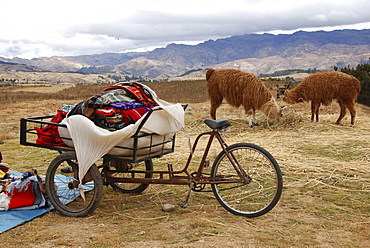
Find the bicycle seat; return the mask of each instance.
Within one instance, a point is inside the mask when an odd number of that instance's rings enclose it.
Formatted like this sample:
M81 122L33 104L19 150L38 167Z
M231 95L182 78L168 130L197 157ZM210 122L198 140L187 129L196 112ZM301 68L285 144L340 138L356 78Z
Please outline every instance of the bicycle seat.
M212 129L215 130L219 130L226 129L229 125L230 127L230 120L228 119L215 120L211 119L206 119L205 118L204 123Z

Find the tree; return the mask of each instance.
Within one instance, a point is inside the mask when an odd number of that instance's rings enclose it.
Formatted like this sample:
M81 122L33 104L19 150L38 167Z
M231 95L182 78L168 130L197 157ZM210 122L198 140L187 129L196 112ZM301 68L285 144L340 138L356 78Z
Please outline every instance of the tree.
M359 79L361 83L361 91L358 97L358 102L365 105L370 106L370 64L364 63L366 64L361 64L357 65L356 69L352 68L350 68L350 66L342 68L341 71L348 74L352 75Z

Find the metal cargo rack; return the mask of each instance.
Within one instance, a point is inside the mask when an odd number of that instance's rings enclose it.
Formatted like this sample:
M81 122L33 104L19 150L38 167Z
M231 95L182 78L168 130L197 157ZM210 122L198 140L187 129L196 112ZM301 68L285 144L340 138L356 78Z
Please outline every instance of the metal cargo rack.
M115 146L115 148L128 150L131 155L124 156L112 155L106 155L103 157L112 160L118 160L126 162L134 163L160 157L166 154L174 152L176 133L169 140L165 140L165 136L163 136L163 141L154 143L153 139L156 134L151 134L140 132L143 126L154 111L163 110L160 108L153 108L145 115L136 132L130 139L133 139L133 147L119 146ZM39 136L47 136L53 138L59 138L67 140L73 140L68 137L53 136L48 134L38 134L34 128L37 125L40 129L49 125L54 126L67 128L66 124L52 123L51 118L55 115L46 115L44 116L22 118L20 121L20 145L39 147L57 151L61 153L67 151L74 151L73 147L66 146L50 145L39 144L35 142ZM151 139L148 146L139 147L139 140L144 139ZM183 104L184 110L187 106L187 104Z

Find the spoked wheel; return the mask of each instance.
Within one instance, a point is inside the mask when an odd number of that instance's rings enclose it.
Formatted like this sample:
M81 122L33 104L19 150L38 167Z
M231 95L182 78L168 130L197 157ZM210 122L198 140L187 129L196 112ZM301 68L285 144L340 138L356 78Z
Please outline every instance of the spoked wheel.
M113 168L119 170L111 175L111 177L127 178L131 178L132 176L130 172L131 170L140 171L153 171L153 165L152 160L148 160L136 163L131 163L111 160L109 166ZM116 190L118 190L124 193L140 193L144 191L150 184L138 183L113 182L109 184ZM135 178L152 178L152 173L135 173Z
M80 194L78 172L78 162L75 152L65 152L56 157L49 166L46 173L46 180L45 182L48 195L51 202L57 211L64 215L72 217L83 217L93 212L101 201L103 193L103 184L101 175L95 164L90 167L82 182L83 194Z
M281 171L278 164L271 154L264 149L256 145L247 143L240 143L229 146L227 149L238 162L240 167L239 171L244 175L240 178L227 156L222 150L215 160L211 172L211 178L220 178L221 180L244 179L241 182L212 184L212 191L219 202L225 209L234 214L251 218L263 215L270 211L277 203L282 193L283 184Z

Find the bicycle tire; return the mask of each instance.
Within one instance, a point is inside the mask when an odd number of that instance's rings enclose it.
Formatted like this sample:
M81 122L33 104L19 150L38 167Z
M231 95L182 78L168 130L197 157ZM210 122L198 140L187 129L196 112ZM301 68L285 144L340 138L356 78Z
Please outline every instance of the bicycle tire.
M245 183L220 183L211 185L213 193L220 204L228 211L236 215L252 218L260 216L265 214L275 207L279 200L282 193L283 181L280 167L272 155L263 148L253 144L247 143L238 143L227 147L227 151L231 153L238 161L242 170L246 174ZM219 153L214 162L211 171L211 178L236 179L240 178L224 151Z
M98 207L103 195L103 183L101 175L96 165L94 164L90 167L86 175L83 180L83 184L85 201L81 195L78 187L79 183L78 174L78 164L77 157L75 152L66 152L57 156L50 164L47 170L45 184L47 191L48 197L55 209L63 215L71 217L83 217L92 213Z
M135 194L143 192L149 185L150 184L140 183L129 183L113 182L115 183L110 183L110 184L114 189L122 192L123 193L131 194ZM148 160L137 163L129 163L129 168L136 168L134 169L140 170L140 168L144 168L142 170L148 171L152 171L153 169L153 165L152 160ZM129 173L122 172L124 173L122 173L118 172L111 175L113 178L116 174L117 177L123 177ZM145 178L152 178L152 173L145 173Z

